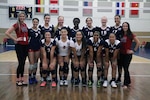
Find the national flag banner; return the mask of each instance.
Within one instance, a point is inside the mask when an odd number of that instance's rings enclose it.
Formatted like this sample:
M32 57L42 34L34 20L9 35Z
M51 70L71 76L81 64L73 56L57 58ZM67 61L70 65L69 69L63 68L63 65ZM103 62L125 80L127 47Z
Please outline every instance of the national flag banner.
M50 0L49 3L50 1L50 6L53 6L51 7L50 8L50 14L53 15L58 15L59 14L58 1L59 0ZM56 7L55 8L55 6L56 6Z
M36 7L35 10L35 12L41 14L39 13L43 14L44 12L44 7ZM44 5L44 0L35 0L35 4L38 5Z
M130 16L133 17L138 17L139 15L139 8L138 10L139 6L139 3L133 2L135 3L130 3L130 8L134 8L130 10Z
M88 8L84 8L83 9L83 16L92 16L93 11L92 8L89 8L87 7L92 7L92 1L83 1L83 6Z
M125 16L125 11L124 6L125 8L125 3L123 2L116 2L116 15L119 15L123 17Z

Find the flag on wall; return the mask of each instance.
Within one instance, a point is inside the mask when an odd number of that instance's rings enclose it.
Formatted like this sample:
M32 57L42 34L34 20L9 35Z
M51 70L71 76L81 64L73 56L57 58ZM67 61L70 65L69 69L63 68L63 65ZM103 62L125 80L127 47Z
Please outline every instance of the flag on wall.
M123 2L116 2L116 15L125 16L125 9L124 11L125 3Z
M58 15L59 11L59 8L57 7L58 5L58 0L50 0L50 5L54 7L51 7L50 10L50 14L53 15ZM55 8L55 6L56 6L56 7Z
M130 16L138 16L139 15L139 11L138 8L139 8L139 3L130 3L130 6L131 8L135 8L134 10L130 10ZM137 9L136 8L137 8Z
M44 7L36 7L35 10L36 13L44 13ZM35 0L35 4L38 5L44 5L44 0Z
M92 9L93 8L83 8L83 16L92 16L92 11L93 13ZM83 6L86 7L92 7L92 1L83 1Z

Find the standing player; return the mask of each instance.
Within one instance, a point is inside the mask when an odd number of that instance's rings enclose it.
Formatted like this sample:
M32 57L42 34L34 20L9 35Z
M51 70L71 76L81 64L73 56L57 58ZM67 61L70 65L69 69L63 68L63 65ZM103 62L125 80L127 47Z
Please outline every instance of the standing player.
M109 62L109 60L112 68L112 80L110 82L111 86L114 88L118 87L117 86L115 82L116 78L116 73L117 61L117 57L120 47L120 41L115 39L117 38L116 37L114 33L112 33L109 35L109 39L105 40L105 45L104 45L106 53L105 65L104 69L105 67L104 74L104 80L103 87L107 87L108 86L107 75L108 77Z
M89 53L88 62L89 67L88 72L89 79L88 82L88 86L91 87L92 87L93 81L93 76L94 62L95 61L97 69L97 87L100 87L101 84L100 79L102 71L101 61L100 56L101 56L101 52L103 45L104 41L103 43L103 40L100 40L100 35L98 34L101 34L97 31L95 31L93 37L90 38L88 42Z
M120 57L121 66L123 67L124 71L124 88L127 88L130 84L131 83L129 71L129 66L132 59L132 54L137 51L138 47L139 47L140 43L139 39L133 34L130 28L130 26L128 22L124 22L122 25L123 29L122 31L123 37L121 39L121 44L120 53L121 59ZM133 39L136 44L134 48L133 49L132 51L131 47Z
M76 35L76 32L80 30L79 27L80 19L78 18L74 18L73 21L74 26L70 31L70 37L71 39L75 39ZM74 83L73 70L74 66L73 65L72 59L71 62L71 71L72 73L71 82Z
M56 42L52 37L51 39L51 34L50 32L46 32L45 35L45 39L41 40L42 44L41 47L42 61L43 59L42 63L45 64L45 63L48 65L44 66L46 65L43 65L42 70L42 77L44 78L44 82L43 80L40 86L42 87L46 86L47 82L46 84L47 79L45 79L49 76L47 72L48 71L50 70L52 77L52 81L51 85L52 87L56 87L57 80L56 73L57 70L55 64L56 66L56 55L55 50L56 46Z
M32 19L33 27L28 30L29 34L29 46L28 55L30 64L29 69L29 84L32 84L37 83L36 76L37 67L38 61L40 54L40 47L41 41L40 43L41 36L40 29L38 29L39 20L38 18L34 18Z
M86 77L85 73L86 71L85 67L86 69L85 64L85 60L86 46L86 42L84 38L83 33L81 31L77 31L75 37L72 41L71 43L70 41L70 46L73 48L75 48L75 52L77 52L72 54L72 59L73 65L74 65L72 69L73 69L73 73L74 77L75 80L73 81L74 85L79 85L79 71L81 71L82 83L83 86L86 85Z
M18 15L18 19L16 23L8 29L5 33L8 37L12 39L16 43L15 46L16 53L17 55L18 63L17 72L16 70L17 76L16 85L18 86L27 85L27 84L24 79L24 70L26 58L28 54L28 30L27 26L24 22L25 18L26 17L24 12L20 12ZM17 36L17 38L11 35L11 34L14 30L15 31Z
M39 27L41 30L41 39L45 39L45 34L46 32L50 32L51 34L52 39L54 36L54 25L48 23L50 23L50 14L44 14L44 25L43 26L39 26ZM41 64L42 60L41 62L42 59L40 59L41 63L40 61L40 75L42 72L41 67L42 69L42 62ZM51 81L49 75L47 78L47 81L51 82L49 81ZM47 71L48 75L50 74L50 71ZM43 79L41 76L41 81L43 81Z
M68 85L67 77L68 77L69 68L68 64L69 65L70 48L70 40L68 36L67 37L68 32L66 27L62 27L61 30L61 36L56 38L55 41L56 39L56 44L58 49L58 53L57 57L58 55L59 70L60 81L60 85Z
M115 21L115 26L112 26L111 28L111 32L114 33L115 33L116 37L117 40L121 40L122 34L121 29L122 31L121 20L121 16L119 15L115 15L114 19ZM117 60L118 70L118 77L116 81L117 84L120 84L121 83L121 79L122 69L120 62L120 52L118 55L118 60L117 58L118 62Z

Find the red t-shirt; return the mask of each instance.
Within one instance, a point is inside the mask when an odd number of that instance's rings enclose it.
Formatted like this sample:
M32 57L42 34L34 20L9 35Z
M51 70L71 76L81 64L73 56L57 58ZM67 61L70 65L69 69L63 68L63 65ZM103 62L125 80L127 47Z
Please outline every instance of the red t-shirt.
M124 35L121 39L121 44L120 53L125 54L127 54L127 50L131 50L131 47L134 36L135 37L134 33L131 37L132 38L128 37L126 36L128 35Z
M29 44L28 43L28 29L26 24L24 23L20 24L20 30L19 27L18 23L16 23L12 26L15 28L15 33L16 31L17 38L22 37L22 41L18 41L18 44L25 45Z

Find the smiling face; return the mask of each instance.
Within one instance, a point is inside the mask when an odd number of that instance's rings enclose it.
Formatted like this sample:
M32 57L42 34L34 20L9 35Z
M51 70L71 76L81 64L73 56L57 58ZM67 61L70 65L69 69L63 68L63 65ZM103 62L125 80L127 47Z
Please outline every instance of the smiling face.
M68 31L65 29L61 29L61 36L63 37L67 37Z
M79 30L76 34L76 37L77 41L81 41L83 36L82 35L82 34Z
M33 26L34 27L36 28L38 26L39 22L37 19L34 19L32 20Z
M58 24L59 26L63 26L64 22L64 17L63 16L59 16L58 19Z
M50 32L46 32L45 35L45 39L46 41L50 41L51 35L51 33Z
M25 18L25 13L20 13L18 16L18 18L21 23L24 22Z
M115 44L114 43L116 39L115 33L114 35L112 32L109 36L109 40L111 44Z
M115 16L114 18L116 25L118 25L119 27L121 20L122 19L118 16Z
M106 17L102 17L101 20L101 22L102 26L106 26L107 20L107 18Z
M91 18L87 18L86 21L86 23L88 27L92 27L92 19Z
M127 23L123 23L122 25L124 33L125 32L129 31L128 30L128 26L129 27Z
M44 17L45 24L49 24L50 20L50 16L48 15Z
M93 35L94 41L95 42L97 42L99 38L99 32L95 31Z

